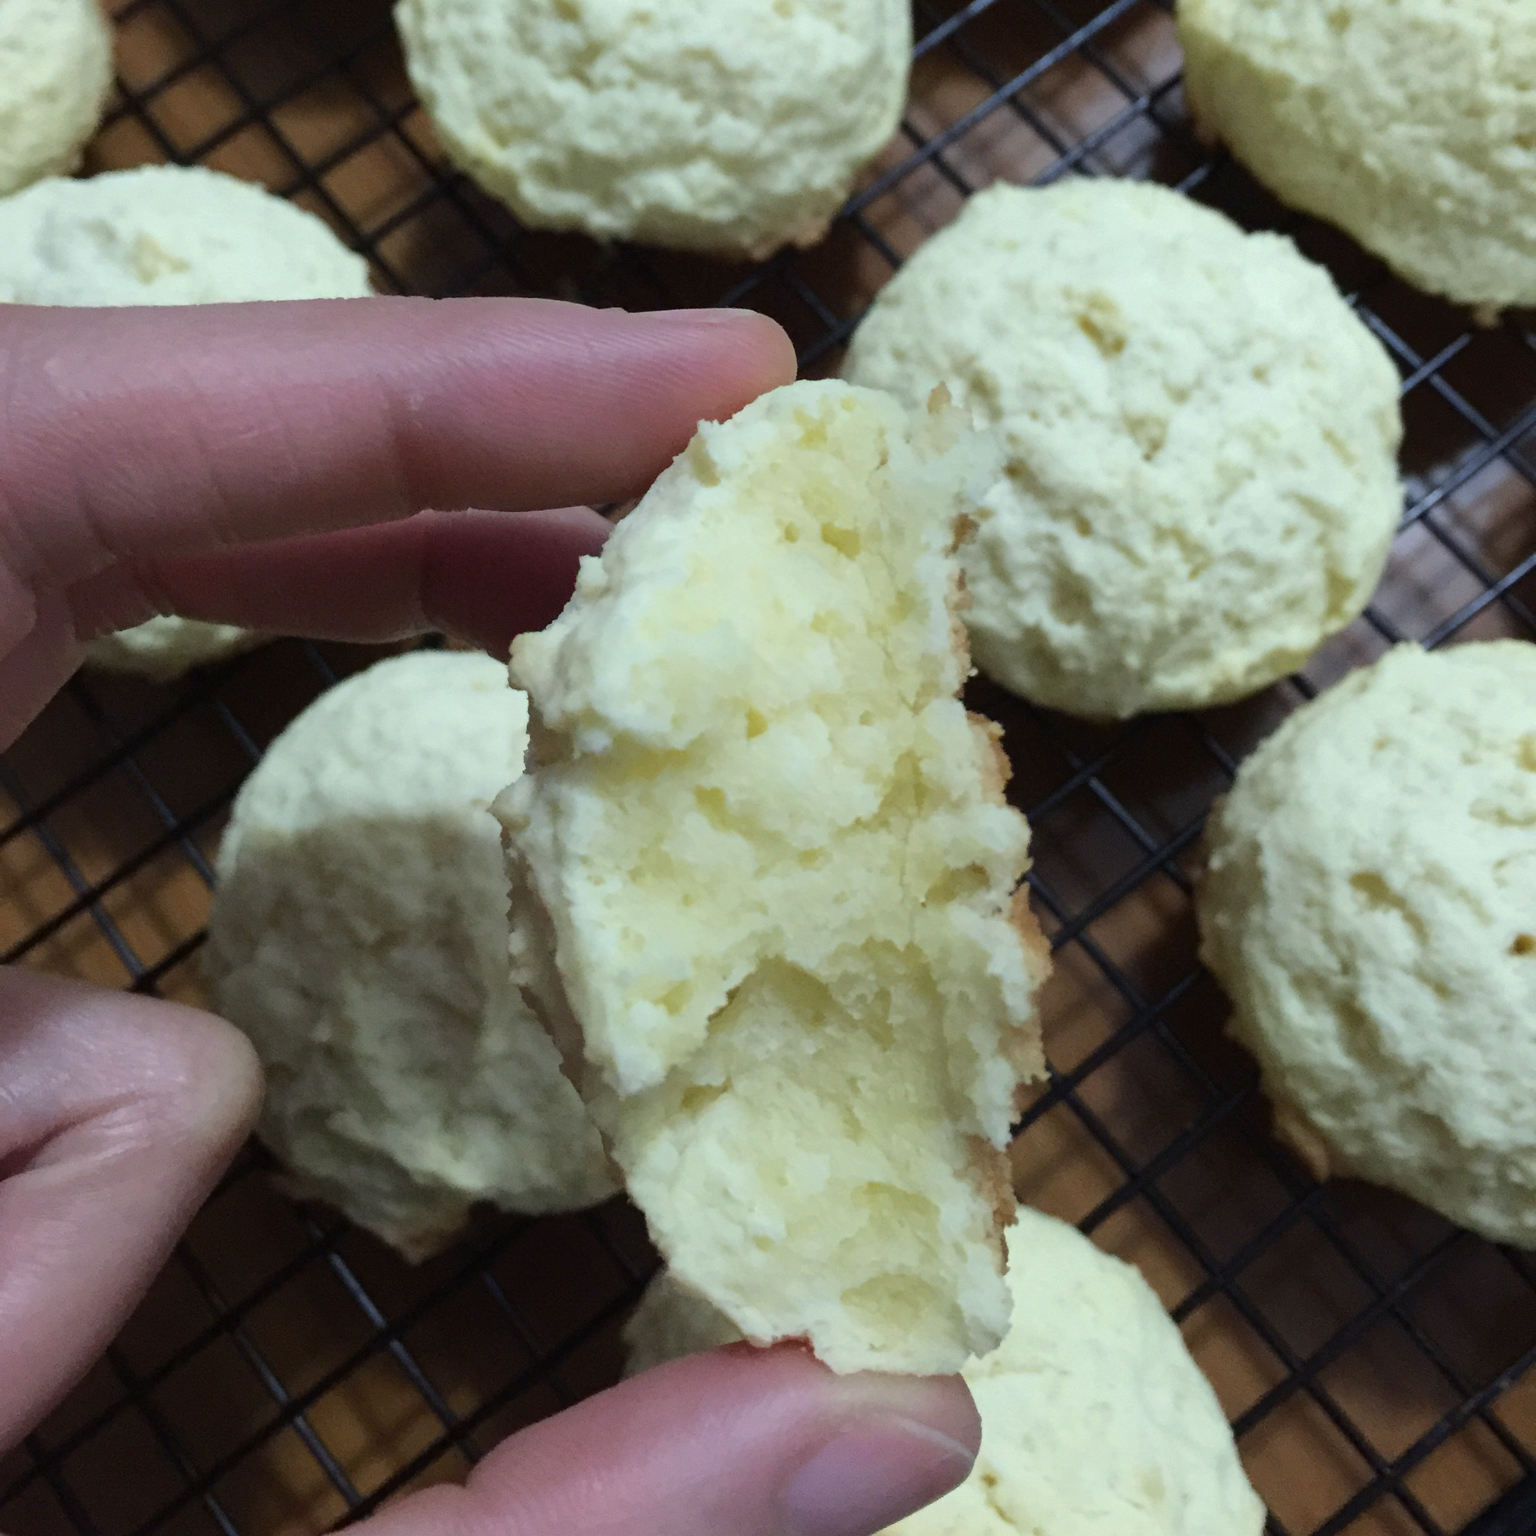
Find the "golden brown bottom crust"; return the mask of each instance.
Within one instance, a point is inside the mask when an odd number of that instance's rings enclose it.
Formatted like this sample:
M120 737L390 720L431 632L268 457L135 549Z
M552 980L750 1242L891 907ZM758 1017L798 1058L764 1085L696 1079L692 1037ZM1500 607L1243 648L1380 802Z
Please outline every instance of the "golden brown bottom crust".
M1007 1152L998 1150L981 1137L971 1137L970 1142L976 1186L991 1208L993 1225L989 1238L998 1275L1006 1274L1006 1232L1013 1222L1017 1209L1017 1201L1012 1180L1011 1164Z

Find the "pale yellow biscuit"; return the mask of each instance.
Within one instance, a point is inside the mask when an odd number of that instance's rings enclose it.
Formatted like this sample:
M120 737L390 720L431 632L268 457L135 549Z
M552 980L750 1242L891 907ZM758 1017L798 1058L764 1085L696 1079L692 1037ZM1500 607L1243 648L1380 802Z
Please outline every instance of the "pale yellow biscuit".
M209 665L260 643L263 636L239 626L206 622L165 615L157 616L137 626L96 637L85 644L85 664L100 671L135 674L160 682L175 680L193 666Z
M1198 898L1203 957L1233 999L1232 1032L1260 1061L1278 1125L1319 1174L1350 1173L1403 1190L1456 1221L1495 1239L1536 1247L1536 793L1536 645L1507 641L1462 645L1437 654L1402 645L1297 712L1245 762L1208 831L1209 867Z
M10 193L42 177L72 171L79 165L83 147L98 125L111 88L113 76L111 32L98 0L0 0L0 194Z
M76 306L160 305L365 296L371 292L366 261L347 248L320 218L252 183L198 166L151 165L77 180L52 177L0 202L0 302Z
M889 1528L889 1536L1259 1536L1265 1510L1248 1483L1219 1402L1154 1293L1135 1268L1103 1253L1073 1227L1035 1211L1021 1208L1007 1238L1014 1319L999 1349L963 1369L983 1421L981 1450L969 1478L938 1502ZM740 1337L723 1316L663 1274L651 1284L625 1331L629 1373Z
M764 256L782 244L814 242L842 204L858 171L895 134L906 92L912 34L907 0L693 0L684 6L643 0L401 0L395 11L412 80L450 156L528 224L689 249Z
M962 554L973 604L966 616L978 665L996 681L1034 702L1099 719L1232 701L1286 674L1359 613L1378 581L1402 505L1394 458L1401 434L1397 375L1384 350L1346 306L1327 274L1275 234L1246 234L1222 216L1162 187L1123 181L1072 179L1041 190L999 185L972 198L955 223L924 244L884 289L853 337L846 376L917 402L939 381L1001 440L1005 469L982 503L980 532Z
M997 1343L1009 1317L1000 1234L1013 1206L1004 1149L1017 1080L1041 1067L1032 995L1044 969L1038 934L1014 892L1027 861L1028 826L1002 799L1003 764L990 727L969 717L955 696L969 668L954 618L954 525L989 472L953 434L952 413L915 417L881 394L823 381L776 389L722 425L706 424L581 575L573 602L548 630L515 642L512 677L530 693L534 744L531 772L496 804L511 834L517 975L568 1043L578 1024L589 1064L583 1087L657 1243L679 1278L719 1305L755 1341L804 1335L833 1369L950 1370Z
M319 1193L413 1258L450 1238L477 1200L529 1213L591 1205L614 1189L598 1136L560 1068L557 1051L510 983L506 963L508 889L498 827L487 806L526 742L526 700L507 685L504 667L486 655L421 651L381 662L324 694L275 740L239 795L223 839L205 963L217 1009L249 1034L265 1066L268 1088L259 1132L309 1192Z
M1422 289L1490 308L1536 303L1536 7L1527 0L1179 0L1179 30L1186 57L1185 89L1194 117L1289 205L1332 221Z

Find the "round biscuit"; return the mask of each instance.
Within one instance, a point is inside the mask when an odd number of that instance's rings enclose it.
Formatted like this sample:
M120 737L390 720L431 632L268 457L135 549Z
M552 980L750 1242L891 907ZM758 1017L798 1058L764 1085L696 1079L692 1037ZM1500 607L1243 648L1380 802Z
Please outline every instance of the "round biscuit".
M71 172L78 166L84 145L97 128L111 88L113 75L111 30L97 0L0 0L0 196L45 176Z
M240 792L221 845L205 965L217 1009L249 1035L265 1066L268 1089L259 1133L309 1191L320 1195L414 1258L450 1238L478 1200L527 1213L580 1208L613 1191L606 1155L550 1040L511 981L507 963L508 887L499 830L487 807L526 748L527 702L508 684L504 665L482 654L419 650L378 663L324 694L277 737Z
M981 505L978 535L961 552L972 603L966 617L978 666L997 682L1032 701L1094 719L1223 703L1253 692L1288 673L1359 613L1379 579L1402 506L1394 456L1401 437L1397 374L1385 351L1341 299L1327 273L1274 233L1247 234L1221 215L1162 187L1126 181L1074 179L1036 190L1000 184L972 198L956 222L924 244L881 293L853 337L845 374L917 403L939 383L1000 438L1005 467Z
M343 245L320 218L254 184L199 166L150 165L81 179L50 178L0 202L0 302L76 306L166 305L366 296L370 293L366 262Z
M1414 284L1429 291L1488 308L1536 304L1536 6L1505 0L1181 0L1178 11L1188 101L1196 119L1286 203L1335 223Z
M395 12L411 77L450 157L533 228L580 229L599 238L627 238L676 248L762 257L785 243L808 244L821 236L859 171L895 134L906 92L911 43L911 10L904 0L701 0L687 5L657 5L651 0L401 0Z
M1232 998L1231 1033L1259 1059L1278 1128L1321 1176L1350 1173L1398 1189L1487 1237L1536 1248L1536 826L1536 644L1504 641L1464 644L1439 653L1402 645L1298 710L1244 764L1208 829L1208 867L1197 898L1204 960Z

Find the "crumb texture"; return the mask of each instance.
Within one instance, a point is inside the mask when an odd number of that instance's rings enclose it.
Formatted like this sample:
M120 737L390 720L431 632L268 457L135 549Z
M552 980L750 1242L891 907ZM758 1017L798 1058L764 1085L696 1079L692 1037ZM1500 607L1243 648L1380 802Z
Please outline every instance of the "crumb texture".
M1180 0L1179 28L1186 61L1185 90L1197 119L1289 205L1333 221L1418 287L1468 303L1497 307L1536 304L1536 9L1524 0Z
M449 154L527 223L683 248L763 256L790 240L803 244L818 237L846 197L857 171L894 136L905 97L911 44L910 9L904 0L703 0L681 6L646 0L401 0L396 12L411 76Z
M1041 1066L1032 998L1044 961L1010 919L1010 898L1027 864L1028 826L1003 800L993 735L955 698L968 664L949 606L957 585L952 528L987 475L948 415L912 416L883 395L836 383L799 383L768 394L724 425L707 424L581 575L574 601L548 630L515 643L513 679L529 691L535 722L531 772L497 803L510 832L515 910L525 898L552 935L557 974L536 944L514 945L515 966L558 1032L578 1024L589 1064L585 1088L655 1238L680 1280L718 1305L755 1341L805 1336L834 1369L949 1370L996 1343L1008 1318L999 1233L1011 1204L1003 1155L1017 1080Z
M968 1479L936 1503L890 1528L886 1536L1259 1536L1265 1513L1246 1478L1221 1406L1156 1295L1134 1267L1100 1251L1074 1227L1036 1211L1022 1208L1007 1236L1014 1319L999 1349L963 1370L984 1424L980 1454ZM629 1373L740 1337L724 1317L663 1273L649 1287L625 1331Z
M206 965L217 1009L251 1036L268 1074L261 1135L302 1183L414 1258L442 1244L479 1200L530 1213L590 1205L614 1188L600 1143L548 1037L511 984L506 965L508 891L498 827L487 806L526 742L526 699L508 687L503 666L485 655L419 651L381 662L324 694L274 742L240 794L221 846Z
M0 0L0 195L11 193L39 178L73 171L79 164L83 146L94 133L106 104L113 80L111 30L97 0Z
M883 290L853 338L846 375L916 403L938 382L999 438L1004 468L981 505L979 535L962 553L973 604L966 617L978 666L1003 686L1038 703L1097 719L1227 702L1287 674L1360 611L1379 579L1402 505L1394 458L1401 436L1396 369L1319 268L1278 235L1252 234L1168 189L1123 181L1073 179L1042 190L999 185L971 199L955 223L925 243Z
M1299 710L1248 759L1208 831L1209 868L1198 900L1203 956L1233 1000L1232 1032L1260 1061L1279 1127L1319 1173L1348 1172L1402 1190L1454 1220L1496 1240L1536 1247L1536 937L1536 645L1503 641L1465 644L1435 654L1401 645Z

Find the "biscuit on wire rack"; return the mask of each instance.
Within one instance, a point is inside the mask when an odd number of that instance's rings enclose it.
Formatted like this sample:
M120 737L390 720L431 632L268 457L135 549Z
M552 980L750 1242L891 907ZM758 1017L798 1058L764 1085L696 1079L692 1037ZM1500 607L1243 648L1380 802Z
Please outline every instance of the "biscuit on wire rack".
M1422 289L1492 311L1536 301L1536 6L1511 0L1426 0L1180 0L1178 16L1188 102L1201 130L1219 140L1285 203L1333 222Z
M807 246L821 237L861 169L895 134L906 95L912 36L907 0L691 0L686 5L624 0L399 0L396 15L412 80L449 156L531 227L583 230L592 235L757 259L788 243Z
M1042 941L1017 886L1027 864L1028 825L1002 798L1006 767L990 726L968 715L956 695L969 670L956 602L955 528L991 469L949 410L909 414L886 396L834 382L803 382L770 392L722 425L706 424L581 575L573 602L548 630L514 643L512 676L530 695L533 743L528 775L497 801L513 857L514 970L572 1056L585 1051L584 1092L671 1268L757 1341L804 1336L834 1370L950 1371L1000 1340L1010 1314L1001 1239L1013 1205L1005 1151L1018 1081L1042 1069L1033 995L1045 969Z
M70 172L79 165L83 148L98 126L113 82L112 35L98 0L0 0L0 58L6 67L0 73L0 196L46 176Z
M320 1195L411 1257L423 1257L451 1238L478 1200L526 1214L580 1208L615 1189L598 1136L560 1067L556 1049L510 982L506 962L508 888L498 826L487 807L526 743L526 700L509 687L502 664L481 654L419 650L378 663L322 695L273 743L238 795L221 847L205 964L216 1008L249 1035L264 1064L268 1087L259 1134L293 1173L299 1192Z
M1401 434L1397 374L1385 351L1343 301L1328 275L1277 234L1253 234L1167 188L1126 181L1072 179L1038 190L1000 184L972 198L954 223L924 244L882 291L853 337L845 375L917 402L938 382L1000 438L1004 469L982 503L978 536L962 552L972 604L966 616L977 663L994 681L1035 702L1094 719L1218 704L1252 693L1289 672L1359 613L1379 580L1402 507L1395 457Z
M150 165L81 179L51 178L0 202L0 302L74 306L168 305L365 296L371 293L366 261L348 249L319 217L253 183L199 166Z
M1278 1129L1320 1177L1347 1173L1396 1188L1488 1238L1536 1248L1536 791L1536 644L1515 640L1464 644L1438 653L1403 644L1298 710L1246 760L1207 828L1208 868L1197 895L1203 958L1233 1000L1230 1032L1259 1058Z
M1104 1253L1070 1224L1022 1207L1007 1235L1014 1320L998 1349L964 1368L984 1426L980 1452L968 1479L935 1503L889 1528L889 1536L1009 1536L1038 1532L1059 1536L1139 1536L1154 1532L1191 1536L1259 1536L1266 1515L1245 1475L1221 1406L1156 1295L1134 1267ZM651 1283L625 1329L628 1374L741 1337L725 1317L663 1272Z
M195 666L207 666L260 644L265 636L240 626L189 619L173 615L159 615L129 628L97 636L86 643L85 662L96 671L137 675L162 683L174 681Z

